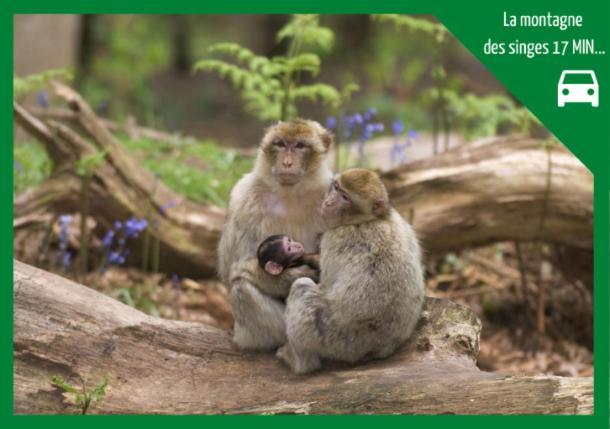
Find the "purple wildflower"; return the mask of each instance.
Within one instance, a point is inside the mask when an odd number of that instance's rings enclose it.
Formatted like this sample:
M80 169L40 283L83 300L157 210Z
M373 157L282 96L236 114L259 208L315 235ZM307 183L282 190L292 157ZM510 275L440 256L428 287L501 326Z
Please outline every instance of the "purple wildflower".
M124 233L126 238L137 238L141 232L145 230L148 225L147 219L138 219L133 217L129 219L123 224L125 228Z
M60 229L59 240L59 248L61 252L61 262L64 270L68 268L70 264L71 259L71 255L68 249L68 228L73 218L73 216L67 214L59 215L59 225Z
M362 116L364 122L368 122L373 119L377 112L377 109L372 107L368 109L367 109L363 115Z
M107 231L102 241L103 246L109 248L112 244L114 239L115 233L115 231L111 229Z
M46 91L42 90L41 90L37 93L36 100L37 98L37 103L40 107L45 108L45 109L49 107L49 103L48 98Z
M410 129L407 134L405 142L401 144L398 139L399 135L396 135L390 154L391 162L392 166L396 164L401 165L405 163L408 157L407 156L406 149L409 147L418 139L419 135L417 131Z
M392 131L395 136L399 136L404 130L404 123L400 120L397 119L392 122Z
M180 280L179 276L175 273L173 273L171 278L174 289L178 290L179 292L180 288Z
M108 253L107 263L111 265L112 264L123 265L125 262L125 256L120 253L120 252L116 251L112 251Z
M326 128L332 130L336 128L337 124L337 119L333 116L329 116L326 121L326 125L325 123Z
M66 250L63 254L62 257L62 266L64 270L67 270L69 267L71 262L71 258L72 256L71 252Z

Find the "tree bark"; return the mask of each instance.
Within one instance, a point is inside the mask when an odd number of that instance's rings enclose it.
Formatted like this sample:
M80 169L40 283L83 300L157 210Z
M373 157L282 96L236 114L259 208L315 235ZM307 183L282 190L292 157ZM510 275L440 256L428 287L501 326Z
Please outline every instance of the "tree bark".
M559 243L581 249L591 249L593 240L593 176L569 151L559 144L544 150L542 141L517 136L486 139L457 147L438 156L402 166L382 174L393 204L405 218L411 220L427 251L437 253L509 240L530 241L540 240L553 243Z
M542 240L591 251L593 238L593 177L587 169L561 145L545 150L541 141L523 137L505 137L477 141L448 151L439 156L415 162L381 174L388 188L392 203L406 219L412 222L428 255L487 244L496 241ZM132 216L149 218L150 233L159 238L161 246L161 270L194 277L209 276L215 273L216 249L225 215L224 210L213 206L196 204L176 195L139 164L115 139L105 123L97 117L83 98L65 85L56 84L56 94L65 100L72 113L70 119L79 125L82 134L55 118L38 118L16 103L14 109L15 120L44 144L56 167L53 175L47 182L18 196L14 201L15 229L26 228L37 222L42 212L78 212L78 180L70 166L83 155L96 150L108 150L107 162L98 168L91 182L91 210L100 226L96 232L100 235L116 221ZM139 263L139 248L133 248L130 257L131 263ZM161 208L170 201L180 201L178 206L165 211Z
M83 384L90 390L107 374L109 381L104 398L90 407L89 413L204 413L329 414L342 413L493 414L534 413L591 414L593 405L592 378L566 378L550 376L513 377L479 371L475 364L479 347L480 321L471 311L450 301L427 298L424 312L414 335L396 354L387 359L358 365L328 364L323 370L308 376L295 376L270 353L247 354L239 351L232 345L230 332L199 324L159 319L142 313L98 292L58 276L16 261L14 265L14 412L18 414L41 413L79 413L79 408L50 381L57 375L78 388Z

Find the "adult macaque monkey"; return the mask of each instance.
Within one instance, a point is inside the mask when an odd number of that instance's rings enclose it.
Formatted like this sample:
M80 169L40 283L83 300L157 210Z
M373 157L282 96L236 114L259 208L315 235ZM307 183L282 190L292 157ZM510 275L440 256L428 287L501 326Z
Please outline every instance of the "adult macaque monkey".
M285 344L284 300L288 295L292 282L301 277L314 277L318 274L311 268L305 265L284 270L280 275L271 275L259 267L257 259L257 249L260 242L271 235L284 234L303 244L306 253L316 253L319 237L325 228L319 209L332 179L332 173L328 164L328 152L333 139L332 134L315 121L297 120L278 123L268 129L260 145L254 169L237 183L231 193L227 220L223 230L218 250L219 263L218 267L221 280L228 286L231 306L235 317L234 332L234 341L240 348L258 350L271 350Z
M285 315L288 343L279 349L277 355L297 373L309 372L321 367L321 358L354 362L371 358L384 358L392 353L411 335L420 316L424 298L424 285L419 244L410 225L389 205L386 189L376 174L364 169L352 169L344 172L337 177L322 205L322 214L330 228L322 237L320 253L321 272L319 285L308 278L298 279L292 286L287 302Z

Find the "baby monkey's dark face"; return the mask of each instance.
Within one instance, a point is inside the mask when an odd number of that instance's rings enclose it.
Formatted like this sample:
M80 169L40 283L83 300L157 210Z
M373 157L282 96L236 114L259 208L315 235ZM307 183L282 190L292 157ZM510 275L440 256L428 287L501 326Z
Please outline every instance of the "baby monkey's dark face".
M288 267L304 255L304 246L299 242L292 240L288 235L276 235L267 238L260 245L257 253L259 264L264 270L270 274L275 275L281 274L284 269Z

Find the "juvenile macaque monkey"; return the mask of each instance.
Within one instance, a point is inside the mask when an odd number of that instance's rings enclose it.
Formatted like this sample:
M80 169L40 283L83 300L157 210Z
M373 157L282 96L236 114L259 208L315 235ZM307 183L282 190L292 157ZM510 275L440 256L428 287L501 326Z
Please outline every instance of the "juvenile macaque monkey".
M284 269L301 265L307 265L315 270L319 270L319 256L316 254L305 254L305 250L303 244L292 239L286 235L273 235L264 240L259 246L257 253L259 267L263 269L268 273L274 275L280 275Z
M306 373L320 368L322 358L351 362L388 357L411 335L419 318L424 298L424 285L419 244L411 227L389 204L386 190L376 173L363 169L352 169L344 172L337 177L322 205L321 212L329 227L322 237L320 253L321 271L319 285L307 278L298 279L292 285L285 312L288 342L276 354L297 373Z
M261 142L253 171L241 178L232 191L229 204L227 220L224 226L218 249L218 269L221 279L229 289L229 297L235 319L233 340L242 349L271 350L285 344L284 302L295 279L302 277L316 277L316 271L306 265L284 269L280 275L272 275L259 267L257 259L257 249L260 242L270 235L285 234L303 244L306 253L316 253L319 237L325 228L319 209L332 179L332 173L328 164L328 152L333 139L332 134L315 121L295 120L276 124L269 128Z

